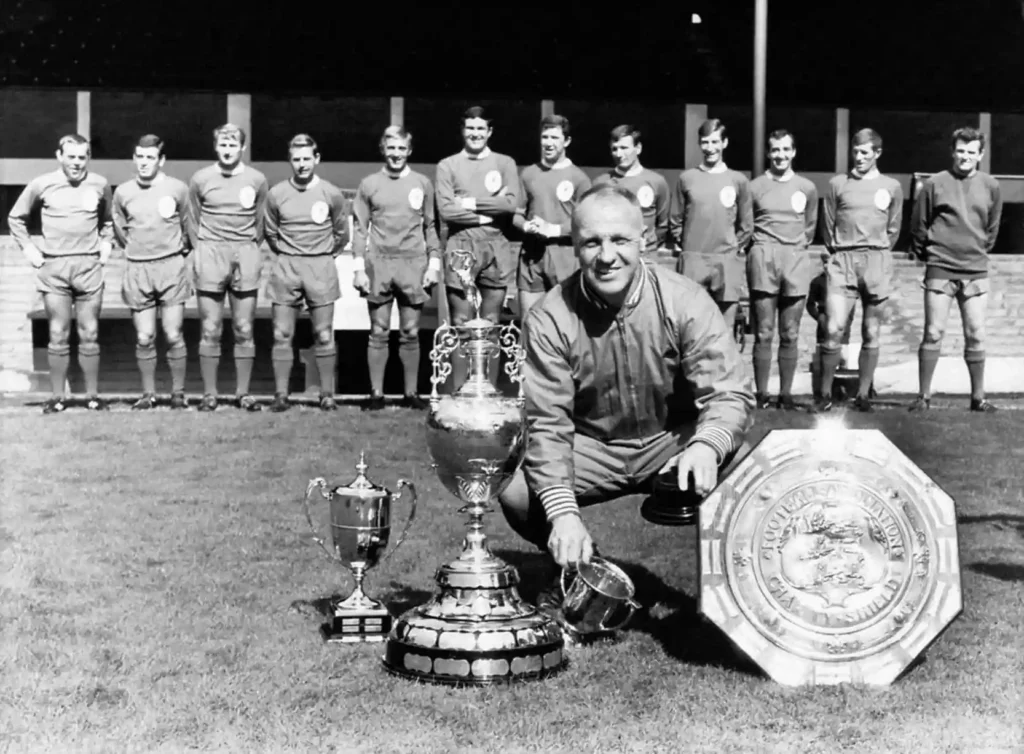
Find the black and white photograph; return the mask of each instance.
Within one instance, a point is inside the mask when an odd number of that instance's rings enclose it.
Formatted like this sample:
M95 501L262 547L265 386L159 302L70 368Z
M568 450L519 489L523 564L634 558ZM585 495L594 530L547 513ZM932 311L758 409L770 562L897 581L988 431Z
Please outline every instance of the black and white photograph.
M787 0L681 0L675 3L393 4L4 0L0 5L0 753L673 754L677 752L1011 754L1024 748L1024 427L1024 0L816 3Z

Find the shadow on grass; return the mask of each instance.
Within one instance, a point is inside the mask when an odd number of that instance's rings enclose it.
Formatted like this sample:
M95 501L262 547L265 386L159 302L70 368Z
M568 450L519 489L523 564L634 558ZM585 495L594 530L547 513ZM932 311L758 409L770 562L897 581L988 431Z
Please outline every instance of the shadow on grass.
M974 563L967 566L971 571L1003 581L1020 583L1024 581L1024 565L1008 563Z
M720 630L701 616L695 598L667 584L658 576L640 564L609 558L623 569L632 580L636 590L635 598L642 606L623 631L646 633L659 643L670 658L689 665L718 667L758 677L762 676L760 669L742 654ZM552 567L550 558L544 553L513 550L494 551L496 555L517 568L520 576L519 593L527 602L534 602L539 592L548 586L557 573Z
M997 528L1005 530L1010 529L1015 529L1020 536L1024 536L1024 516L1015 514L1005 513L993 514L967 516L962 516L958 518L958 523L962 525L983 524L992 524Z

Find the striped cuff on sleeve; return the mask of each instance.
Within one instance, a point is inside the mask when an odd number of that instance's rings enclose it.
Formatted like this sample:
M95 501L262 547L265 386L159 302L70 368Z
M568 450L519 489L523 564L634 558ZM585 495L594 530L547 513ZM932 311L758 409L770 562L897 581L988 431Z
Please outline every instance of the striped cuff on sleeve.
M707 445L714 449L717 456L718 464L721 465L725 459L734 449L733 437L732 433L727 430L714 426L705 426L700 428L687 445L688 446L699 442Z
M538 496L543 507L548 521L552 520L557 516L567 513L579 513L579 508L572 488L560 485L546 488L538 492Z

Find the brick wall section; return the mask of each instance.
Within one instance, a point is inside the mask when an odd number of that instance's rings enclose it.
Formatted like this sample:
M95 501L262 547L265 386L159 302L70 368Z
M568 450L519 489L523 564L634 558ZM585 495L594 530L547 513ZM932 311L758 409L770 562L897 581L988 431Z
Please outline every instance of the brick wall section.
M34 286L34 274L9 236L0 236L0 369L34 375L33 384L41 386L46 367L44 353L33 353L33 325L26 314L42 305ZM915 359L923 324L922 265L900 256L895 265L895 291L884 310L883 341L880 362L883 367ZM1024 256L997 256L992 259L992 287L988 320L989 356L1024 357ZM131 324L105 321L100 331L107 336L101 390L115 392L138 390ZM365 334L356 334L339 343L339 392L347 369L358 374L348 386L357 392L365 386ZM259 352L253 390L273 392L269 361L270 333L269 322L258 328ZM953 305L942 354L956 357L963 352L963 341L959 313ZM105 303L120 307L120 282L124 260L116 256L107 267ZM816 341L816 323L804 315L800 334L801 369L807 369ZM193 364L199 334L195 321L185 331L190 340L189 390L199 391L198 364ZM230 356L222 360L221 379L225 387L233 382ZM388 382L397 386L398 372L397 359L391 361ZM293 376L293 389L301 389L303 374L299 366ZM665 254L657 261L670 267L674 265L674 258ZM820 249L811 252L813 263L820 268ZM225 354L230 354L230 332L225 331ZM45 323L35 322L37 332L45 333ZM750 354L753 338L748 335L745 351ZM166 378L161 355L161 389ZM859 311L854 326L857 333L860 325ZM301 335L296 345L302 348ZM267 303L261 291L261 303Z

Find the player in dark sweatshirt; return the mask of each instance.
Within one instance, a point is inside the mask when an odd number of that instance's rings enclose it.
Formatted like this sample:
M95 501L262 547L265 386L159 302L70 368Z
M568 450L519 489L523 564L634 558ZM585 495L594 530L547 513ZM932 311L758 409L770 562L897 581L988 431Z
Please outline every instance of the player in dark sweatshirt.
M242 158L246 145L246 133L235 125L227 124L216 129L213 137L218 162L200 170L192 177L189 187L189 228L194 255L195 280L202 331L199 352L204 395L199 407L202 412L217 409L217 373L221 352L224 295L229 292L234 339L234 359L236 371L236 404L247 411L258 411L262 408L248 392L255 353L253 326L262 267L261 245L264 240L264 206L268 189L267 180L261 172L243 163Z
M136 333L136 358L141 376L143 395L133 405L133 410L147 410L155 407L156 336L158 307L168 348L167 358L172 380L171 409L186 409L187 403L184 395L187 352L182 330L185 304L193 295L191 274L186 261L189 245L186 223L187 215L188 187L183 181L165 174L162 169L166 158L163 141L158 135L142 135L132 153L137 176L117 187L113 199L114 235L124 249L127 262L122 279L122 299L131 310Z
M744 174L728 168L724 160L724 152L728 145L726 126L718 118L703 122L698 131L703 160L701 166L682 171L673 193L669 218L670 235L679 254L676 271L702 285L717 303L731 331L744 289L744 258L753 228L750 183Z
M776 130L768 136L769 170L750 182L753 212L753 236L746 267L755 335L753 363L758 408L768 408L771 404L767 392L776 322L779 326L778 362L780 379L779 407L791 411L795 406L791 393L798 359L798 339L805 298L809 290L811 265L807 250L815 235L818 212L818 192L813 182L793 172L792 163L796 155L795 137L786 130Z
M412 135L401 126L389 126L381 136L380 147L385 163L382 169L366 177L360 182L354 202L354 239L352 248L355 259L353 285L367 299L370 324L367 353L371 394L364 408L370 411L382 410L385 404L383 393L385 372L389 356L389 340L393 304L397 298L399 313L399 359L403 367L405 407L423 411L427 404L418 394L420 359L419 329L423 309L440 277L442 267L435 223L434 191L429 178L407 166L412 150Z
M315 341L313 348L321 390L319 406L322 411L336 411L335 391L336 349L334 334L334 303L342 296L335 260L348 241L349 206L340 189L315 173L321 157L316 143L308 134L298 134L289 141L288 152L293 175L271 188L267 196L264 214L265 239L276 256L269 275L267 294L272 304L274 331L272 358L275 380L275 398L269 409L277 413L290 408L288 397L291 372L294 361L293 340L299 308L304 304L308 309Z
M920 393L910 410L917 411L929 408L933 375L939 358L951 304L955 297L959 307L964 330L964 355L971 382L971 411L992 412L996 408L985 398L984 383L985 348L985 315L989 288L988 256L995 244L1001 219L1002 202L998 180L977 168L984 154L985 135L975 128L960 128L952 135L952 167L933 176L925 182L915 201L911 222L912 250L926 265L924 284L925 306L924 334L919 352L919 371Z
M41 294L49 323L48 355L52 396L43 406L44 414L65 411L65 388L70 356L69 340L71 320L76 319L79 339L78 359L84 375L87 395L86 407L91 410L106 410L106 404L98 395L100 347L98 341L98 322L104 290L103 266L109 258L112 247L112 194L106 179L88 170L91 154L89 141L76 133L61 137L56 155L61 168L33 179L22 192L9 214L10 233L27 259L38 272L37 287ZM38 248L28 232L28 219L37 207L41 211L42 243Z
M645 225L644 239L645 243L644 254L652 254L665 244L669 228L670 193L668 183L662 175L643 166L640 162L643 144L640 131L633 125L625 124L615 127L610 134L610 146L614 167L594 180L593 185L611 184L623 187L636 196L642 208Z
M899 181L880 173L876 163L882 152L882 139L873 129L861 129L852 138L852 159L854 166L850 172L832 177L824 198L824 242L831 256L826 266L828 289L826 312L828 323L828 342L822 349L821 395L815 406L816 411L831 411L832 383L841 358L841 339L847 320L849 308L858 297L862 304L862 345L859 354L859 386L853 406L858 411L872 411L871 388L879 357L880 319L881 307L890 295L892 272L892 249L899 236L902 217L903 192Z
M520 201L520 184L516 163L511 157L494 152L488 146L493 130L490 117L481 106L466 109L462 117L463 150L441 161L437 166L435 191L438 213L447 230L446 251L463 250L472 252L474 259L472 274L481 295L481 316L497 323L515 265L509 237ZM453 324L460 325L472 317L471 307L462 289L462 283L451 269L446 269L445 278L449 310Z
M592 185L589 177L567 157L566 150L571 142L569 119L559 115L550 115L543 118L540 126L541 160L522 170L520 207L513 222L525 235L520 256L517 281L520 313L523 317L542 296L578 269L578 263L571 239L571 217L579 198Z

